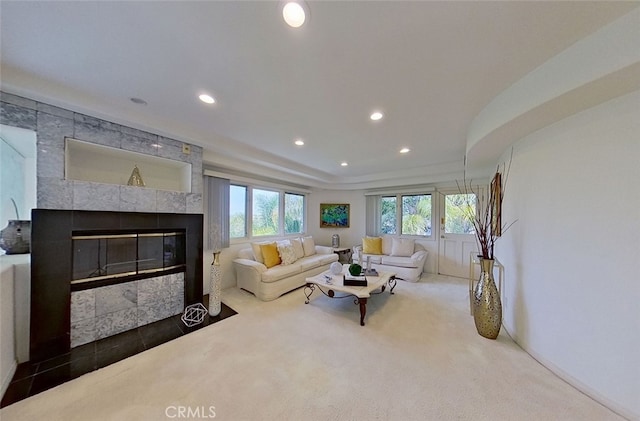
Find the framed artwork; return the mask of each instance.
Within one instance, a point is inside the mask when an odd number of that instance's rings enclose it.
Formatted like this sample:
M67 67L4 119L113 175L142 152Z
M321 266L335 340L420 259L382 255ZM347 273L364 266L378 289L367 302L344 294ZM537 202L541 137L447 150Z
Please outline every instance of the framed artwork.
M490 196L492 209L491 210L491 228L496 237L500 237L501 235L502 222L501 221L501 207L502 197L501 174L497 171L494 177L491 182L491 192Z
M349 228L350 224L350 204L330 204L320 203L320 228Z

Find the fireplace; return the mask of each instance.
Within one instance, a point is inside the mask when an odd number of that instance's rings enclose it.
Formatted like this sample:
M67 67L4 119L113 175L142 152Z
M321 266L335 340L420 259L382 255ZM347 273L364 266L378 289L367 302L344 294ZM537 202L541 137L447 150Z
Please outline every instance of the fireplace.
M74 231L72 235L73 256L71 285L71 289L84 289L88 286L95 285L98 281L102 284L138 275L148 274L159 275L177 269L185 269L185 229L180 230L138 231L134 230L94 231Z
M185 306L202 301L202 275L203 271L202 240L203 216L199 214L182 214L34 209L32 215L31 268L32 272L31 305L30 359L34 362L66 353L74 346L104 337L179 313ZM108 309L108 298L116 295L115 304L120 307ZM100 323L104 318L108 323L101 327Z

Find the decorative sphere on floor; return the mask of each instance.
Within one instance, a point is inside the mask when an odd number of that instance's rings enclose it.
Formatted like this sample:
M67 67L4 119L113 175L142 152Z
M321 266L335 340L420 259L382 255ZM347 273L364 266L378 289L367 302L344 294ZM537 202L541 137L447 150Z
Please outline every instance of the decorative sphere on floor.
M342 271L342 264L338 262L333 262L330 266L330 270L332 274L337 275L339 275Z

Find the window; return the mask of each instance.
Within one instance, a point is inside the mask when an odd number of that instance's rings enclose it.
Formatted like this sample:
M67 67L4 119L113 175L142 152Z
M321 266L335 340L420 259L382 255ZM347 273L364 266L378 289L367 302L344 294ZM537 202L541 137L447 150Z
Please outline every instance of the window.
M476 212L476 194L447 194L445 197L445 233L452 234L475 234L475 230L471 220L474 216Z
M279 206L279 193L275 191L262 190L258 189L253 189L252 214L252 236L266 236L278 234Z
M229 214L230 218L230 238L243 238L247 236L247 232L246 228L247 224L246 218L247 210L247 186L230 185L230 198L229 202L230 210Z
M305 195L301 194L232 184L230 188L230 238L241 238L273 236L304 233L306 204Z
M430 193L422 195L402 195L402 235L410 235L431 236L432 205Z
M285 193L284 200L284 230L285 234L289 234L302 233L304 225L303 223L304 219L304 196L300 194Z
M397 198L394 196L387 196L381 198L381 220L380 229L382 234L396 234L397 208L397 203L396 205Z
M380 217L380 230L381 234L395 234L423 236L431 236L432 232L432 199L431 194L417 194L403 195L399 194L394 196L382 196L380 202L381 206ZM401 202L401 206L397 205Z

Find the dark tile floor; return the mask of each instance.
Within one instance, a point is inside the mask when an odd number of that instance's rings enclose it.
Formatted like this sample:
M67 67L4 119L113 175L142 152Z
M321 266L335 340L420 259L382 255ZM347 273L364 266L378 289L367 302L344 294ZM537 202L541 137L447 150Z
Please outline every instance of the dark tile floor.
M27 362L19 364L8 388L0 403L1 408L39 393L90 372L106 366L187 334L206 326L237 314L234 310L222 303L221 313L217 316L211 317L207 314L203 323L189 328L181 321L181 314L100 340L73 348L69 353L47 360L36 362ZM205 295L204 304L208 304L208 299Z

